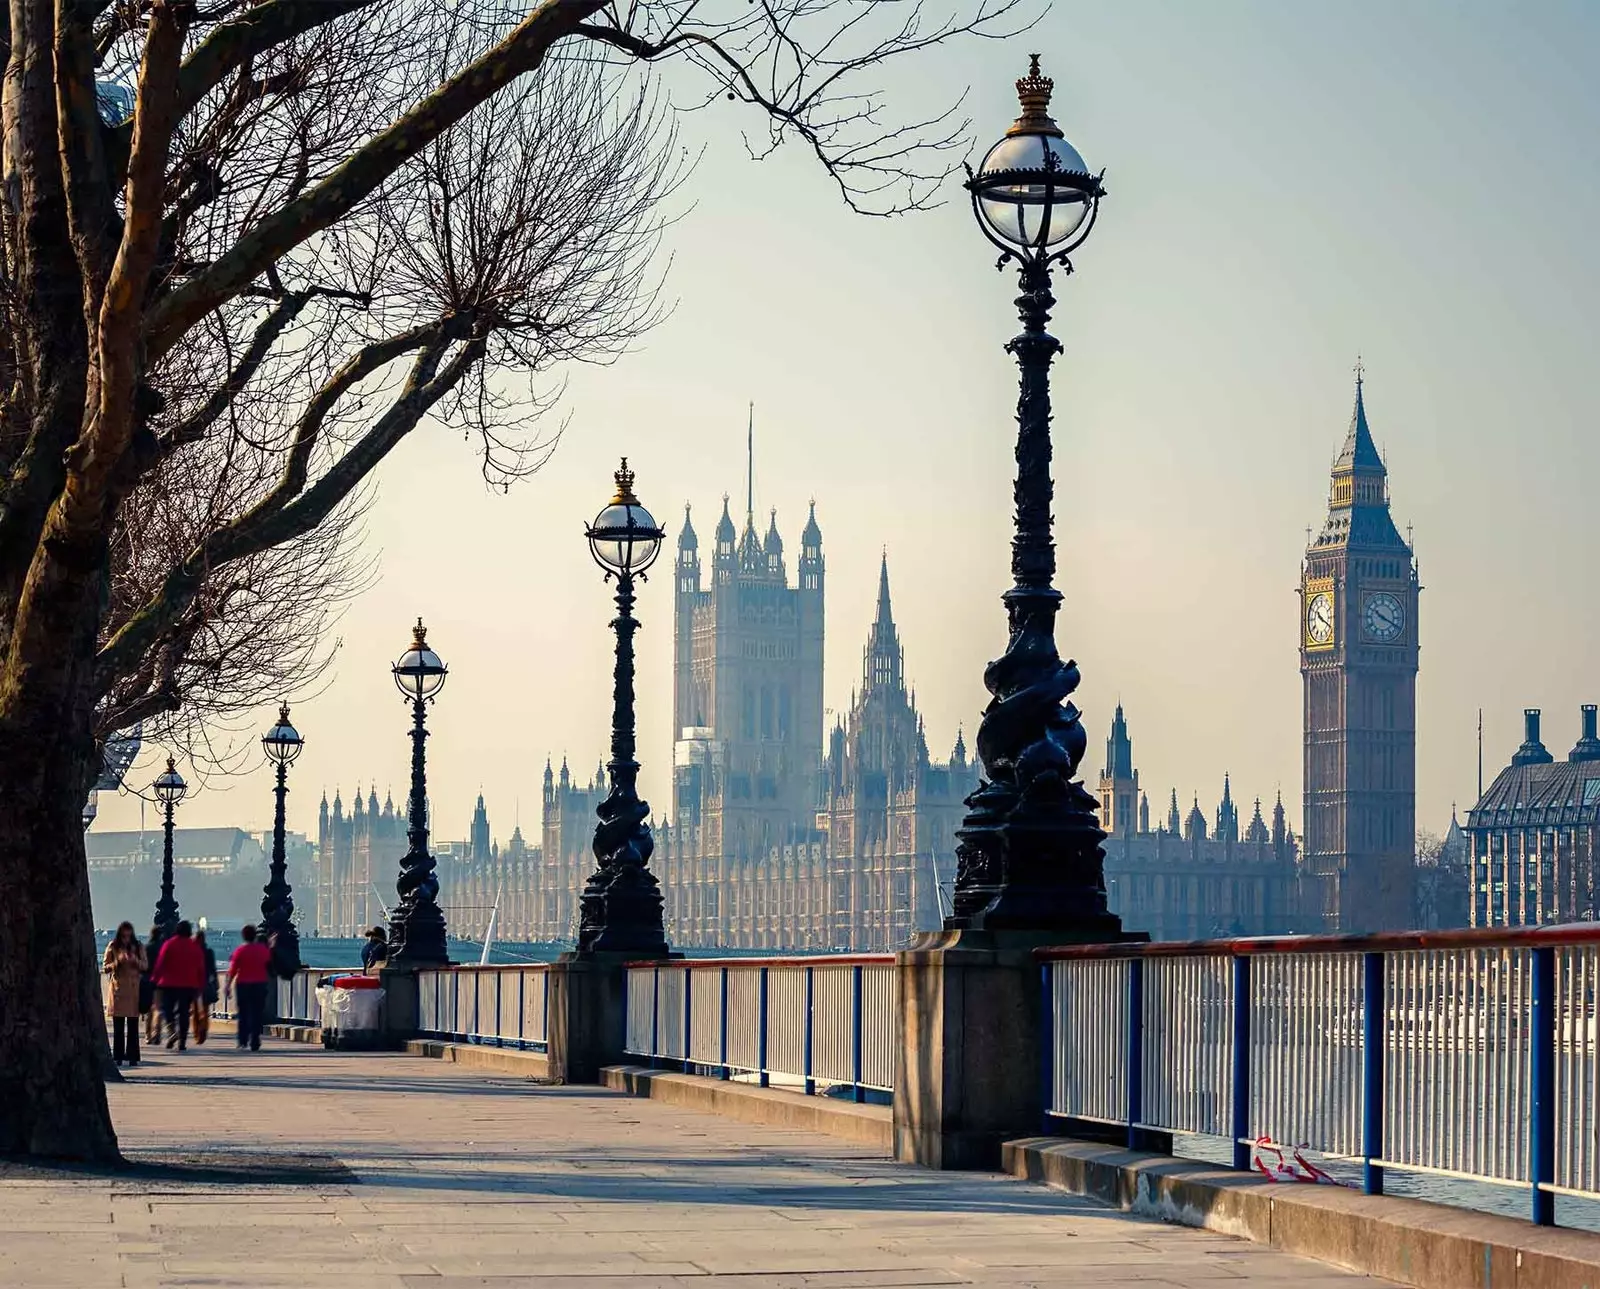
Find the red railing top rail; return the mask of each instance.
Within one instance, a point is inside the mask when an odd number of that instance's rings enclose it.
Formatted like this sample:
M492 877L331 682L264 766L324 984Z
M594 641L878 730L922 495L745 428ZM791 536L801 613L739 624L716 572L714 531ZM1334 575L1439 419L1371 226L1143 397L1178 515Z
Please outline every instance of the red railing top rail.
M894 965L897 956L891 952L835 955L805 955L778 957L677 958L665 959L650 959L628 962L629 968L669 967L673 968L770 967L880 965Z
M1068 945L1036 949L1035 957L1041 961L1175 957L1392 952L1437 949L1531 948L1536 947L1600 944L1600 923L1528 928L1482 928L1381 933L1372 935L1318 935L1247 937L1214 940Z

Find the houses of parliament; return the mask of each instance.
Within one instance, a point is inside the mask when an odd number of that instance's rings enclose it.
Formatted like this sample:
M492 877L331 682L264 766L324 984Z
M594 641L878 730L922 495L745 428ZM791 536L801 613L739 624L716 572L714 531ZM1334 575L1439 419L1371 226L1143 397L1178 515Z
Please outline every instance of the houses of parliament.
M955 870L955 834L982 769L957 731L950 754L936 760L907 679L885 556L850 707L826 729L823 682L826 564L814 503L800 534L793 578L775 511L760 533L751 497L738 527L725 497L706 552L686 506L674 562L672 790L653 825L669 941L680 948L889 950L944 920ZM1209 817L1196 798L1185 813L1174 790L1154 815L1134 764L1128 720L1120 703L1110 724L1099 788L1108 896L1125 923L1165 940L1323 930L1375 930L1412 926L1418 578L1415 562L1390 513L1386 469L1372 439L1359 378L1349 430L1332 468L1327 515L1301 562L1299 657L1303 681L1304 831L1296 838L1280 796L1266 810L1257 796L1243 821L1228 778ZM561 945L574 938L579 894L595 863L590 847L605 771L583 776L546 760L539 837L492 844L485 802L479 796L468 842L435 846L451 934L479 940L494 914L497 940ZM351 935L382 919L377 892L389 890L405 843L404 817L372 795L350 814L324 805L319 841L316 919L322 934Z

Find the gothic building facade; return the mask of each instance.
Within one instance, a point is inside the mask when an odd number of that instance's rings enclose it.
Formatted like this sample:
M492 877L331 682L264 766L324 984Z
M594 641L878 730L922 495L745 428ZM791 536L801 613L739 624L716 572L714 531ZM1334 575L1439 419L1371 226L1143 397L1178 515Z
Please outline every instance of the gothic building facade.
M1321 532L1307 549L1302 566L1300 651L1304 699L1304 842L1308 908L1320 930L1366 932L1407 928L1414 918L1415 758L1415 683L1418 666L1418 575L1411 548L1396 528L1391 512L1386 468L1370 433L1359 374L1354 409L1345 443L1332 468L1328 513Z
M893 618L886 560L880 570L877 612L865 647L862 685L824 743L823 730L823 551L814 506L801 533L797 577L791 585L775 514L761 538L749 508L739 534L724 503L706 579L697 535L687 512L676 559L673 687L675 730L671 803L653 825L655 851L650 865L661 883L669 941L678 946L785 949L888 949L903 943L913 931L939 925L954 870L954 832L977 774L959 737L950 761L933 761L904 671L903 652ZM582 887L592 870L595 809L606 792L603 768L587 783L577 783L564 762L558 775L546 766L541 845L486 849L487 820L480 809L463 863L441 869L443 900L466 913L452 916L451 933L477 939L498 893L497 939L542 942L571 941Z
M1540 711L1525 711L1525 741L1470 811L1465 828L1470 848L1470 917L1473 926L1518 926L1596 920L1600 912L1600 745L1595 704L1581 707L1579 738L1566 758L1558 761L1542 742Z
M319 809L318 839L314 862L315 903L314 912L315 935L335 937L357 936L370 927L386 923L385 907L394 902L399 861L407 851L407 822L404 811L396 813L391 796L380 807L374 788L364 802L358 787L350 814L346 815L341 795L336 792L331 810L325 793Z
M1129 929L1147 931L1154 940L1189 940L1234 936L1295 933L1304 928L1298 847L1279 796L1268 825L1257 797L1249 821L1241 827L1228 776L1211 824L1195 800L1187 816L1181 816L1174 788L1165 818L1152 825L1150 807L1133 763L1132 743L1123 709L1119 703L1112 722L1098 788L1105 839L1105 872L1109 904Z

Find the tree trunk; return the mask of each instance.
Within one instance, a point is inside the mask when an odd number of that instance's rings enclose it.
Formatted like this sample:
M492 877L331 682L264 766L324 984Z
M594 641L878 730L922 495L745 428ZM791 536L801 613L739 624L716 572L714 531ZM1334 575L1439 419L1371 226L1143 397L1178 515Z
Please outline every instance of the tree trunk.
M112 1161L119 1157L105 1092L102 1058L105 1025L94 956L90 898L77 787L83 777L79 766L58 755L46 774L45 798L33 804L0 790L0 929L0 1153ZM58 734L36 740L10 735L0 740L0 783L15 784L32 778L38 766L20 764L65 744Z
M81 807L97 768L92 730L92 687L87 681L99 617L99 587L104 569L92 558L75 562L76 577L33 580L34 609L49 616L55 649L30 659L33 684L17 685L10 675L0 676L0 1153L104 1161L120 1158L104 1087L105 1020L99 991ZM14 636L11 664L22 663Z

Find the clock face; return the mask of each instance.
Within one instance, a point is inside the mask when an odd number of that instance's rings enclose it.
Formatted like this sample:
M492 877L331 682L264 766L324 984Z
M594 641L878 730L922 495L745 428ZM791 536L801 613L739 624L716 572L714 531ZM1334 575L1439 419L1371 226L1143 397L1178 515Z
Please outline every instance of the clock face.
M1306 623L1306 632L1308 640L1314 644L1323 645L1330 643L1334 634L1332 596L1326 592L1320 592L1310 598L1307 606Z
M1370 595L1365 602L1363 616L1363 626L1366 633L1371 639L1382 642L1393 641L1401 635L1405 625L1405 609L1398 597L1386 592Z

